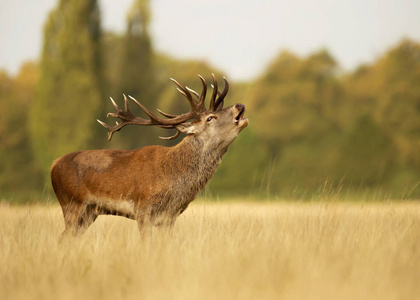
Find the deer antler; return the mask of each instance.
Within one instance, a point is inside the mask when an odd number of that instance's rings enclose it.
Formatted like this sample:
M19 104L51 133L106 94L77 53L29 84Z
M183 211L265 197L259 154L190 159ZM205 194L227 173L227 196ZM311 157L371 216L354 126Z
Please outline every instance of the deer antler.
M213 73L212 75L213 79L212 89L213 87L213 92L212 97L210 103L209 111L218 111L222 109L224 103L224 99L228 92L229 88L229 84L225 77L223 77L225 84L223 92L220 93L218 90L218 85L215 77ZM217 100L216 101L216 96L218 96Z
M177 128L175 126L185 122L191 119L198 119L203 112L206 112L205 105L207 86L206 82L202 76L198 75L202 82L203 88L200 95L192 89L183 86L173 78L170 79L178 86L177 90L186 97L189 102L191 108L189 112L179 115L174 115L163 112L158 109L158 112L168 119L163 119L158 117L134 98L129 96L149 117L151 119L144 119L133 114L130 109L129 102L125 94L124 95L125 110L122 110L110 96L110 98L112 103L116 110L116 113L108 113L106 117L116 117L122 120L119 124L117 121L115 126L111 126L99 120L96 120L108 130L108 141L110 141L114 133L120 130L127 125L143 125L147 126L154 125L167 129ZM213 92L210 104L209 110L214 112L222 109L223 105L223 101L228 91L229 87L228 82L224 76L225 86L222 93L218 93L216 80L214 74L212 74L213 80ZM168 137L160 137L163 139L173 139L179 136L180 132L178 130L175 135ZM191 94L192 92L198 99L198 103ZM217 100L216 99L217 94L219 96Z

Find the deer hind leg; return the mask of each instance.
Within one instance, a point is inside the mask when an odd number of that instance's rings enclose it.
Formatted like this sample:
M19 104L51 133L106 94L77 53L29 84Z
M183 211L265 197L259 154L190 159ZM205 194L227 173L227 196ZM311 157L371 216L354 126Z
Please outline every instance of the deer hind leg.
M87 205L79 202L73 201L68 204L62 205L62 209L64 217L65 225L65 229L61 236L77 236L83 234L88 228L96 219L98 216L95 205Z
M89 227L91 225L92 225L97 218L98 216L98 212L95 204L89 204L85 206L83 211L78 221L77 234L80 235L84 233Z

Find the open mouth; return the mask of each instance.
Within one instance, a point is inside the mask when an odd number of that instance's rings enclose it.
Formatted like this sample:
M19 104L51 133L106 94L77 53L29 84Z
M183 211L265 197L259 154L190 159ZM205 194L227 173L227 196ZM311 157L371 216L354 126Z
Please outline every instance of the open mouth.
M248 119L244 118L245 108L246 107L242 104L237 104L233 107L238 111L239 111L238 115L233 119L234 123L239 129L240 130L244 129L248 124Z
M235 119L235 123L239 123L240 120L243 119L243 116L245 112L245 107L243 107L240 111L236 118Z

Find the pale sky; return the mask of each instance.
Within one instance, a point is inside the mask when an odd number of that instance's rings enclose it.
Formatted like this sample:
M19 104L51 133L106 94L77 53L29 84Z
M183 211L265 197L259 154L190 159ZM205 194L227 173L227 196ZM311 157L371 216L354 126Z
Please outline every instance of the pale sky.
M245 80L254 78L260 74L281 50L287 49L299 55L304 56L322 48L327 48L344 70L352 70L360 64L372 62L392 46L405 37L420 41L420 0L287 0L214 0L210 1L188 0L152 0L152 17L151 32L155 49L179 58L203 59L226 72L226 76L233 80ZM48 13L59 0L0 0L0 67L15 75L23 61L39 57L42 44L42 28ZM107 30L123 32L125 28L125 16L133 0L99 0L102 13L102 26Z

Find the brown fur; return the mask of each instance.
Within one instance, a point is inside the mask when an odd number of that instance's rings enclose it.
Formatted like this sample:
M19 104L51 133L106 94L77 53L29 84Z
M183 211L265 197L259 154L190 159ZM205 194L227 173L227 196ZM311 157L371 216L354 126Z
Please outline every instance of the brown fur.
M205 121L209 114L203 116L188 129L192 132L174 147L150 146L135 150L93 150L73 152L54 161L51 170L51 178L53 187L63 212L66 228L65 232L78 233L83 233L95 220L100 214L109 214L123 216L136 220L140 228L146 221L155 224L172 224L178 215L182 213L212 177L228 147L238 134L249 122L242 118L240 124L234 122L239 110L238 106L232 106L216 113L210 113L215 117L211 123Z

